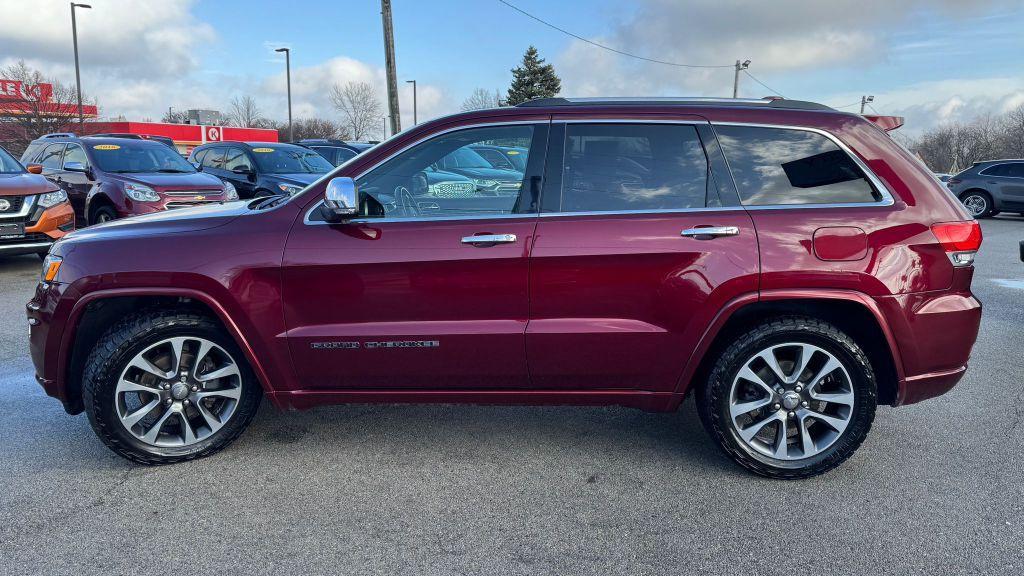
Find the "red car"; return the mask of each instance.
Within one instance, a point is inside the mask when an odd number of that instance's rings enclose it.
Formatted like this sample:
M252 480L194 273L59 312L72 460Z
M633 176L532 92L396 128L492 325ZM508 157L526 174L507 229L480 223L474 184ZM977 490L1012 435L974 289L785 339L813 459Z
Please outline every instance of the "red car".
M112 450L139 463L160 464L197 458L221 450L245 429L264 395L282 410L361 402L619 405L670 412L692 393L707 430L728 456L755 473L782 478L804 478L833 468L850 456L868 434L877 404L906 405L945 393L963 377L980 322L981 305L971 292L974 256L981 243L980 227L919 163L869 120L812 103L782 100L576 100L555 98L507 108L468 112L422 124L366 152L296 194L132 219L72 234L53 246L28 309L32 355L40 384L72 414L86 412L97 434ZM519 193L431 194L420 184L436 160L465 147L494 142L528 151Z

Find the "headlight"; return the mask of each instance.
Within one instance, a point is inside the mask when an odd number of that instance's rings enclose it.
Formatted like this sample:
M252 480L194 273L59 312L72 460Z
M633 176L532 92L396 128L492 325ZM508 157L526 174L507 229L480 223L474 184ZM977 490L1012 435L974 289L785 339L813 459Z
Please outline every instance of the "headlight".
M282 183L278 183L278 188L283 192L290 195L293 195L299 192L304 188L301 187Z
M160 200L160 196L156 191L149 187L144 185L131 183L125 183L124 188L127 195L134 200L142 202L154 202Z
M223 186L224 192L226 196L226 200L229 201L238 200L239 198L238 194L236 189L231 182L225 181Z
M43 194L39 198L38 205L44 208L49 208L68 200L68 196L64 190L55 191Z
M49 254L44 258L40 281L45 283L52 282L56 279L59 269L62 264L62 257Z
M480 187L493 187L499 184L499 181L495 180L485 179L473 179L475 184Z

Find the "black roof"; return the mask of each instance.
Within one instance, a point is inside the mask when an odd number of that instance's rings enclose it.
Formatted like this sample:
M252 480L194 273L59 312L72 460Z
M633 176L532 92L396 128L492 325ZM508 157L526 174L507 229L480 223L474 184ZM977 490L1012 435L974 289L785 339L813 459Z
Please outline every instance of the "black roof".
M834 109L825 105L813 102L776 98L754 99L707 98L699 97L628 97L572 98L556 97L554 98L540 98L521 103L516 107L550 107L573 106L667 106L671 105L688 106L705 106L760 107L779 109L817 110L830 111Z

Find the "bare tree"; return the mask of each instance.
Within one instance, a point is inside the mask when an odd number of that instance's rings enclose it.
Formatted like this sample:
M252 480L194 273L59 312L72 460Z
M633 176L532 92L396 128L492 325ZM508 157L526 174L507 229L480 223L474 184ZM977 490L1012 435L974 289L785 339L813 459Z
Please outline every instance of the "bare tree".
M1001 130L1003 137L1001 143L1007 157L1020 158L1024 158L1024 103L1006 113L1002 120Z
M293 127L296 140L317 138L346 140L352 138L347 128L342 126L338 123L327 119L319 118L307 118L294 120ZM283 130L279 130L279 136L282 141L287 140L287 125L285 125Z
M361 140L378 133L377 128L381 126L382 108L380 101L371 85L367 83L355 83L351 82L341 86L336 84L331 87L330 98L335 108L341 113L343 120L343 125L354 139Z
M45 78L41 72L30 67L22 60L0 70L0 77L11 82L5 86L4 94L0 98L3 102L3 110L0 114L0 139L14 154L20 154L31 141L45 134L64 131L87 132L89 128L78 125L77 95L73 86L65 85L57 80ZM44 95L41 91L41 85L51 85ZM89 100L83 96L83 105Z
M230 103L227 118L228 122L234 126L248 128L258 128L265 127L267 123L255 101L251 96L246 95L241 97L233 97Z
M1000 116L985 114L967 122L948 122L925 132L907 147L917 154L932 170L954 173L967 168L977 161L1000 158L1024 158L1024 105Z
M169 108L167 112L161 117L161 122L175 124L186 124L188 120L188 115L186 111L182 110L174 110L173 108Z
M500 93L496 91L492 93L488 90L483 88L476 88L473 92L471 96L462 103L461 108L464 111L468 111L482 109L501 107L502 103L500 97Z

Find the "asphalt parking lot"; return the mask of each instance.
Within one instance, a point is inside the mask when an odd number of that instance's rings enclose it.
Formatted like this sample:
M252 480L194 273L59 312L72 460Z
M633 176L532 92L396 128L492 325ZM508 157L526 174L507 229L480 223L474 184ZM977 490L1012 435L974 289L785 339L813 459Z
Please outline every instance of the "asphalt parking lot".
M34 383L27 348L24 306L40 273L36 257L0 258L0 574L90 574L246 572L369 574L650 574L685 573L760 574L1018 574L1024 571L1024 372L1024 264L1018 259L1018 241L1024 238L1024 217L1001 217L983 222L985 238L973 287L986 308L981 333L966 379L948 395L912 407L880 409L868 440L848 463L825 476L802 482L769 481L749 475L721 456L703 432L690 401L677 414L651 414L623 408L522 408L458 406L350 406L282 414L265 403L252 427L235 444L211 459L152 469L130 464L104 448L82 416L70 417Z

